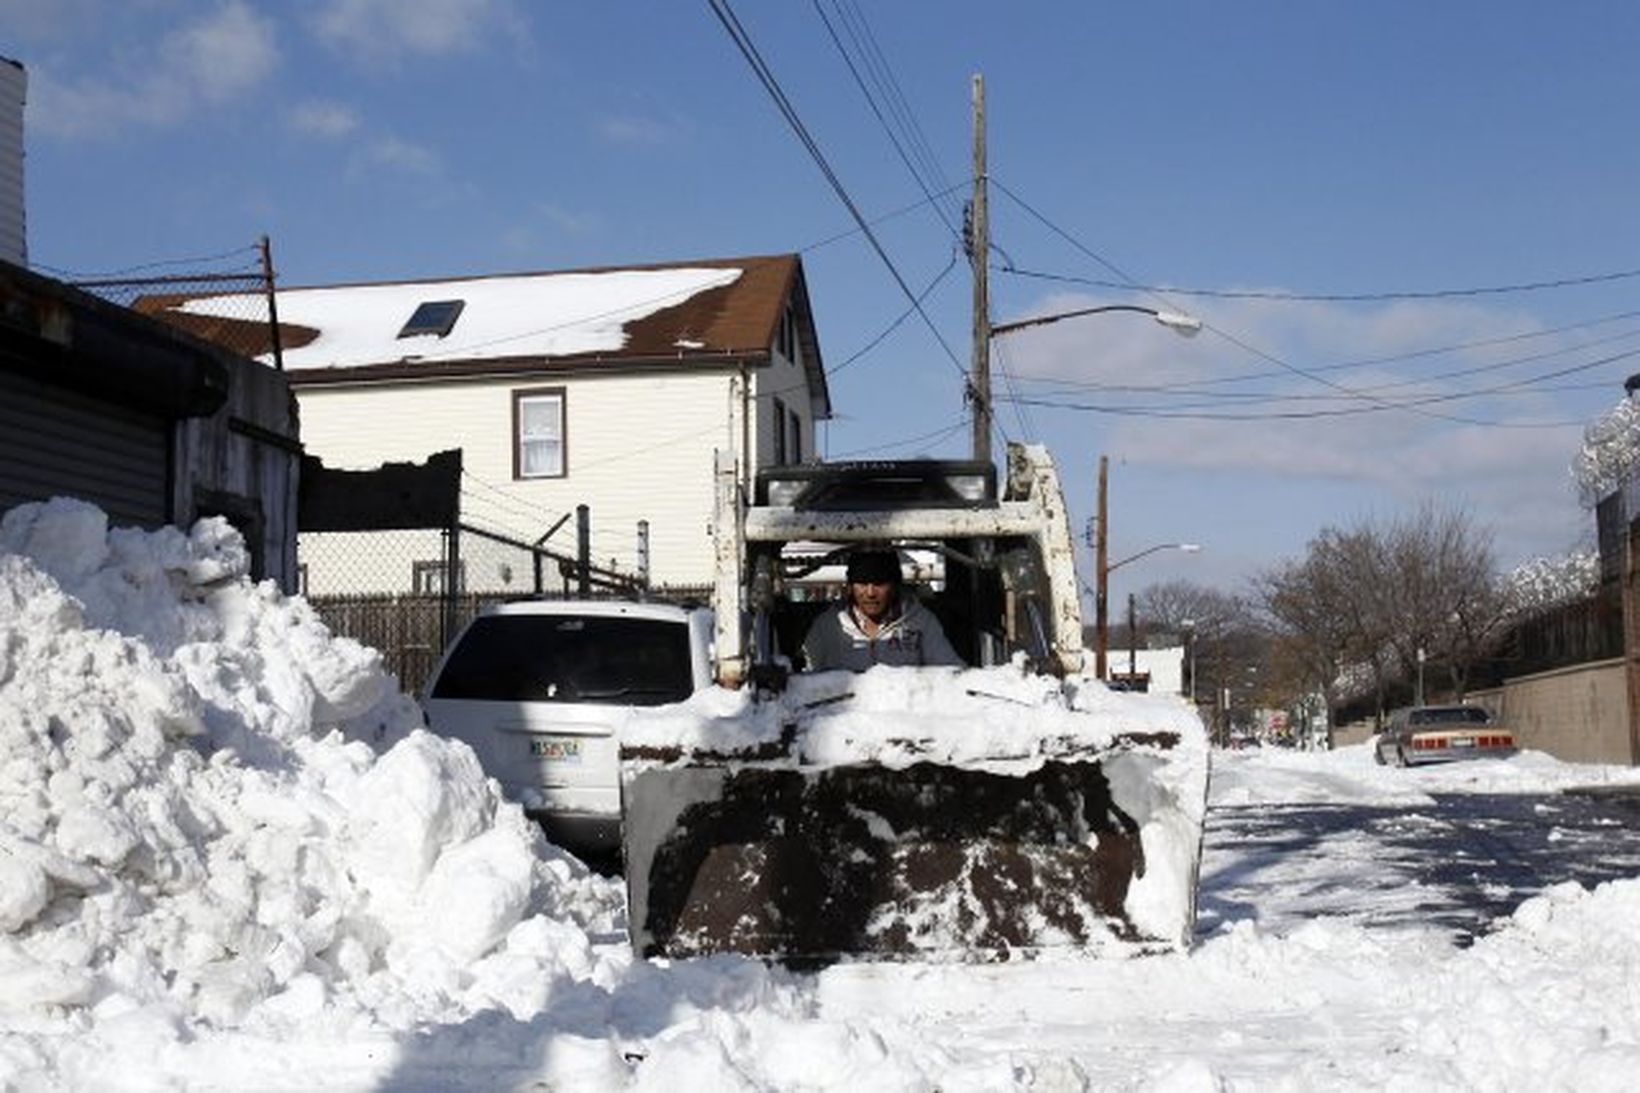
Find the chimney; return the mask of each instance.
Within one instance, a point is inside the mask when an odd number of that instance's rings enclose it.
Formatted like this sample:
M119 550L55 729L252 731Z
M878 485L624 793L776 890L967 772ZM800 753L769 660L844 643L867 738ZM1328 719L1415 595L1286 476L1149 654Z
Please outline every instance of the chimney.
M0 259L26 267L27 259L24 195L24 147L23 128L28 74L20 62L0 56Z

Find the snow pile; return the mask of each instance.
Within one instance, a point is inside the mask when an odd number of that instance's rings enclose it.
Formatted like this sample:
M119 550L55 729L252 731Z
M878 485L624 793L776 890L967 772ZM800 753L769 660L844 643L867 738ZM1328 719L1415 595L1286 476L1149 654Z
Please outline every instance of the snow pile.
M1212 794L1215 807L1241 807L1277 804L1344 804L1411 805L1429 804L1434 794L1451 793L1501 794L1550 792L1594 786L1640 788L1640 768L1566 763L1538 751L1524 750L1506 758L1474 760L1407 768L1378 765L1371 741L1326 752L1304 753L1283 749L1259 749L1214 753Z
M12 510L0 529L0 1016L67 1012L75 1029L106 1025L138 1013L174 1038L189 1024L286 1027L330 1010L394 1028L498 1005L534 1013L559 983L613 974L592 955L587 930L611 928L619 897L572 859L549 849L518 808L504 804L469 749L431 736L372 650L329 635L305 602L247 582L244 544L224 521L204 519L191 532L114 530L92 505L60 499Z
M1239 834L1209 835L1202 897L1211 927L1192 950L1127 961L1056 958L983 965L845 963L803 976L724 956L669 965L631 961L614 889L547 845L480 773L469 750L428 735L373 653L327 634L306 605L245 581L243 545L218 522L151 534L111 531L89 506L60 501L8 513L0 530L0 1088L43 1089L1007 1089L1629 1089L1640 1063L1640 879L1553 887L1524 901L1467 949L1421 911L1442 893L1403 879L1387 844L1356 828L1330 833L1288 825L1281 804L1404 803L1439 794L1546 793L1567 785L1640 783L1634 768L1577 766L1539 754L1410 770L1376 767L1365 745L1329 754L1260 749L1214 756L1214 808L1246 818ZM839 753L882 743L851 721L845 689L872 703L920 709L931 727L959 694L993 713L964 748L994 752L1012 729L1105 709L1108 732L1187 726L1170 701L1079 686L1052 700L1024 675L955 673L928 686L891 670L812 684ZM674 716L705 738L744 709L744 696L711 690Z
M863 673L835 672L793 675L785 691L767 701L756 701L749 690L706 689L678 706L636 710L621 726L622 746L666 751L677 747L720 754L751 753L780 742L795 727L796 760L815 766L866 761L900 768L923 760L988 768L1034 767L1055 754L1107 747L1121 735L1174 734L1185 751L1205 754L1206 736L1196 712L1176 696L1112 692L1091 676L1061 680L1027 671L1021 658L1011 665L972 669L913 669L877 666Z

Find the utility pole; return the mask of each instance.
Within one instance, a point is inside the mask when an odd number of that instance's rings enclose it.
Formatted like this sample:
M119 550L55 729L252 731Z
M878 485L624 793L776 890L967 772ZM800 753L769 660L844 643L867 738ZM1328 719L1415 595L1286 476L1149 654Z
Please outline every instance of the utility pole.
M991 462L992 409L989 352L988 254L989 250L986 163L984 87L983 76L976 73L972 79L973 141L973 191L968 238L973 284L973 345L969 395L973 408L973 459L987 463Z
M1097 481L1095 556L1096 578L1096 677L1101 680L1107 680L1108 628L1107 623L1108 574L1107 497L1108 458L1101 454L1099 461Z

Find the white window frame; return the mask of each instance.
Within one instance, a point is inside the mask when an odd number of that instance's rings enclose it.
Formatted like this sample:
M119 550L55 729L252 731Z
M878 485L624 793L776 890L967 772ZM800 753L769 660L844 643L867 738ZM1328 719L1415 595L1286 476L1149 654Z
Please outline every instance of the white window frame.
M567 395L563 387L518 390L513 392L513 445L514 479L529 480L547 478L563 478L567 476ZM545 431L535 437L525 433L526 406L530 404L556 404L556 437ZM557 446L557 465L545 470L528 470L526 454L528 444L551 444L554 440Z

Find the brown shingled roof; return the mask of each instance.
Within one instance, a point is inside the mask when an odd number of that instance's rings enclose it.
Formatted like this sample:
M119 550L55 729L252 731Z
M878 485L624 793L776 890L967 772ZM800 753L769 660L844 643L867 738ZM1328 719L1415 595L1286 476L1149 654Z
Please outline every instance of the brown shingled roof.
M795 254L487 275L481 278L456 278L280 287L284 292L403 284L436 285L483 279L684 268L740 268L743 274L733 284L697 294L680 304L626 324L627 345L619 351L561 357L566 362L583 355L609 361L621 358L653 359L689 356L675 344L683 337L703 344L696 352L718 356L728 353L745 356L766 352L773 341L788 293L800 292L799 309L807 312L806 290L802 287L800 261ZM168 294L144 295L132 307L251 357L272 353L270 330L266 323L180 312L174 309L201 294ZM281 345L293 349L312 342L321 332L309 327L282 322L280 326Z

